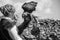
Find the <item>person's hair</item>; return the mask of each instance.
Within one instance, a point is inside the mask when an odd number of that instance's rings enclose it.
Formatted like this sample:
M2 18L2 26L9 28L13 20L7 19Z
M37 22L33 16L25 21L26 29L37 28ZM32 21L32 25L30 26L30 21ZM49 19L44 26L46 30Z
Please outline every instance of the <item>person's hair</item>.
M7 4L5 5L0 7L0 10L3 15L6 16L11 15L9 14L14 14L15 13L15 9L13 5L9 4Z
M24 12L28 12L31 13L37 9L35 7L37 6L37 2L31 1L32 2L24 3L22 6L22 10L23 8Z

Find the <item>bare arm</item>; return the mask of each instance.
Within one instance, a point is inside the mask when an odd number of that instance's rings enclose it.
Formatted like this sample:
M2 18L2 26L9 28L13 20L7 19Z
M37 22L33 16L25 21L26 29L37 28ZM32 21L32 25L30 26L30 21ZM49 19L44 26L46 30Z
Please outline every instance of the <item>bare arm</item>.
M13 36L13 38L12 36L13 40L22 40L22 38L18 35L16 26L14 25L12 29L11 28L10 32Z

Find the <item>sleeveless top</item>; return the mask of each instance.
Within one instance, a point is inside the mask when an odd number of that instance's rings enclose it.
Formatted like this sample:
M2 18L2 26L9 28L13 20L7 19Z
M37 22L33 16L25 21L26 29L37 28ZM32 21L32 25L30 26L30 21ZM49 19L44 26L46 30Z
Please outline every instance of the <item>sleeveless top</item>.
M12 39L9 34L8 29L12 28L15 23L15 22L8 21L10 20L6 18L1 18L0 23L0 36L1 40L12 40Z

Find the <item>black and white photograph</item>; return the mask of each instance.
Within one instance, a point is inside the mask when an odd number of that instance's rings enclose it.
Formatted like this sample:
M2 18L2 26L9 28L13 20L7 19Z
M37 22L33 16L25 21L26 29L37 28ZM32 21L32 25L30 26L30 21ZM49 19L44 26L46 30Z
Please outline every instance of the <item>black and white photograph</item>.
M0 0L0 40L60 40L60 0Z

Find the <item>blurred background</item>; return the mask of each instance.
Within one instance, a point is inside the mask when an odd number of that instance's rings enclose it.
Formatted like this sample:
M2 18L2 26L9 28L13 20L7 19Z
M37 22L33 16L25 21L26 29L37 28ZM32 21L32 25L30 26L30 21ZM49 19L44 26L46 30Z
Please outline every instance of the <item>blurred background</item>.
M32 14L39 17L40 18L45 19L43 18L56 19L60 19L60 0L33 0L34 1L38 2L36 9L37 10L32 13ZM20 23L24 22L23 21L21 15L23 13L23 9L20 7L24 4L23 3L30 1L32 1L30 0L0 0L0 6L4 5L8 3L13 5L16 9L16 10L15 14L18 15L18 22L21 21ZM0 16L2 15L1 13Z

